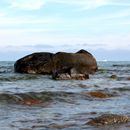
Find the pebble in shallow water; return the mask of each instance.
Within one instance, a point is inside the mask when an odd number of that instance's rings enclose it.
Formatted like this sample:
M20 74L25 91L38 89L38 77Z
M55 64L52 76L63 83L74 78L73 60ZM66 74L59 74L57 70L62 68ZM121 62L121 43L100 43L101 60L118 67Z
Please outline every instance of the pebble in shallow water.
M95 98L108 98L113 97L113 95L102 91L90 91L92 92L83 93L85 94Z
M130 80L130 77L128 77L127 80Z
M109 77L112 79L117 79L118 78L116 74L115 76L114 74Z
M26 105L37 105L42 103L42 101L38 100L31 99L27 99L22 102L21 103L21 104Z
M62 129L75 126L77 125L73 123L63 124L57 124L53 123L55 124L51 124L47 127L53 129Z
M49 105L50 103L46 101L42 102L44 101L36 99L27 98L29 99L25 99L19 102L19 104L24 105L32 106L39 105L44 106L44 107Z
M64 73L66 74L60 74L56 77L53 77L53 79L58 80L84 80L89 79L89 75L83 74L71 74L71 75Z
M96 125L109 125L116 124L125 123L129 121L130 121L129 117L127 116L122 115L110 114L104 114L100 116L92 119L88 122L86 123L89 125L95 126Z

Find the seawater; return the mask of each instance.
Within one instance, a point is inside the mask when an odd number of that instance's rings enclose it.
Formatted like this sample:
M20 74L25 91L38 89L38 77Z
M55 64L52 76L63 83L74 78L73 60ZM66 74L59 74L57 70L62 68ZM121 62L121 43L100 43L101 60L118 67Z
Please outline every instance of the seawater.
M51 76L44 75L24 74L14 73L14 62L2 61L0 63L0 130L49 130L53 129L76 130L106 130L108 129L113 130L125 130L130 129L129 125L117 126L116 127L112 126L107 128L102 127L94 127L86 125L90 118L98 116L107 113L130 115L130 80L127 79L130 77L130 62L98 62L99 70L94 75L90 75L90 79L86 80L66 80L56 81L51 79ZM104 91L113 95L112 97L108 98L95 98L87 94L94 91ZM112 79L110 75L116 75L117 77L116 79Z

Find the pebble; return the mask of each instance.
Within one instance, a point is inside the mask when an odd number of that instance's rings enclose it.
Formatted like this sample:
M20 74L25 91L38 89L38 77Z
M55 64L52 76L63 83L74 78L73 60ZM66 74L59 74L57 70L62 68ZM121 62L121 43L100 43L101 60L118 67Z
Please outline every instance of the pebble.
M110 114L104 114L100 116L92 119L88 122L86 124L94 126L97 125L97 126L100 125L111 125L115 124L126 123L130 121L129 117L124 115Z

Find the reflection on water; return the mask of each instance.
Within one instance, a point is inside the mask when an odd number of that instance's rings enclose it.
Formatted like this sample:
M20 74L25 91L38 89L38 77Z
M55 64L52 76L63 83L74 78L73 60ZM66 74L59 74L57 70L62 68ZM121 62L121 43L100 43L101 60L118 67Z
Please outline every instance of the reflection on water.
M82 81L78 80L55 81L51 79L51 76L25 74L13 73L13 62L0 62L0 130L34 130L59 129L70 130L74 129L77 130L81 129L86 130L113 130L126 130L130 128L130 123L126 124L111 126L93 127L85 124L91 119L105 113L124 114L130 116L130 101L130 79L130 62L98 62L99 67L99 71L95 74L90 76L90 79ZM112 75L116 75L116 78L111 78Z

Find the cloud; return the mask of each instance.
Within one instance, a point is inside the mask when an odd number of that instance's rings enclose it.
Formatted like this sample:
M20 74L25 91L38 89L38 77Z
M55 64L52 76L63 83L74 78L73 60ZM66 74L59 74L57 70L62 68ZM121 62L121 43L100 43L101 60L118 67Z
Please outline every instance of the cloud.
M130 1L128 0L122 0L124 1L120 0L5 0L5 3L10 4L11 9L12 8L15 8L23 10L38 10L42 8L45 4L51 4L55 3L56 4L64 4L78 7L79 8L82 10L95 9L99 7L108 6L130 6Z
M84 10L89 9L93 9L104 6L108 4L108 0L91 0L85 1L85 0L80 3L79 4L82 8Z
M128 0L109 0L109 5L118 6L130 6L130 1Z
M109 0L46 0L46 2L48 2L52 3L50 2L54 3L58 3L62 4L73 5L78 6L84 9L91 9L106 5L107 4Z
M124 10L115 11L117 12L112 12L108 14L105 14L104 16L104 14L97 17L95 18L103 20L104 19L113 19L125 17L130 16L130 12L129 14L130 10L130 9L122 9Z
M6 16L4 17L1 13L2 16L0 18L0 26L7 25L7 26L11 25L9 26L13 25L18 26L16 25L29 24L27 25L33 24L37 24L35 25L42 24L47 24L45 25L52 24L58 24L64 21L60 18L58 17L50 17L38 18L34 16L34 17L21 16L17 16L13 17Z
M44 4L44 0L12 0L10 4L12 5L9 7L14 8L16 8L26 10L37 10L41 8L42 8L42 7L45 3Z
M16 8L27 10L35 10L40 9L43 5L47 3L51 4L52 3L63 4L72 5L82 8L84 10L89 9L93 9L104 6L109 5L113 5L118 6L122 5L123 6L130 6L130 3L128 2L123 1L125 2L123 2L119 0L120 1L112 0L12 0L11 3L11 7Z
M122 9L124 10L119 10L114 12L110 12L106 14L104 13L100 14L96 16L92 16L83 18L81 18L76 22L81 25L79 26L82 27L82 28L87 26L87 28L91 28L91 30L100 32L104 29L110 30L111 28L111 32L113 30L114 32L114 28L122 29L124 26L124 30L126 29L126 25L129 25L130 23L129 16L130 18L130 9ZM100 27L102 26L103 28Z
M5 13L1 12L0 13L0 18L6 15Z
M109 5L121 5L118 3L123 3L123 6L128 6L130 2L125 0L123 2L115 0L11 0L11 6L7 12L11 14L5 16L1 11L0 16L0 38L1 42L0 46L3 45L35 45L44 44L59 46L65 44L66 46L73 45L73 49L75 45L82 47L86 46L91 49L98 48L108 48L110 49L129 48L130 35L123 35L123 33L128 33L128 27L127 27L130 23L129 19L124 18L130 16L130 9L120 10L124 8L113 9L112 11L107 8L104 12L97 11L93 16L94 10L91 16L91 10L86 13L79 12L78 16L81 13L81 17L77 18L77 14L71 13L67 15L65 10L73 9L73 6L84 9L93 9L104 6ZM42 8L44 4L48 4L48 8L46 12L45 12L43 16L39 16L36 13L33 17L33 12L29 12L25 15L26 11L19 14L19 11L15 10L10 10L13 8L28 10L34 10ZM70 9L63 8L63 12L58 12L59 10L57 7L57 11L53 13L47 12L51 4L51 8L56 6L56 8L59 3L58 7L62 4L72 5ZM42 14L43 10L38 11ZM16 14L12 15L14 11ZM72 19L69 17L73 15ZM51 9L49 11L53 11ZM89 16L88 12L90 12ZM22 14L23 16L19 15ZM111 34L113 35L108 35Z
M99 7L106 6L130 6L130 1L128 0L122 0L124 1L120 0L46 0L46 4L47 2L52 3L57 3L61 4L74 5L81 8L82 10L95 9Z
M39 48L37 47L45 44L50 46L54 45L55 47L53 48L57 48L57 46L66 45L62 48L68 48L72 47L73 48L78 47L83 48L85 47L91 49L96 49L101 48L110 50L117 49L126 49L130 50L129 45L130 47L130 42L129 44L130 38L130 34L125 33L119 34L114 33L112 34L94 35L89 35L91 36L84 35L86 36L79 35L60 33L60 30L57 34L56 32L50 33L42 32L38 33L30 32L29 33L25 30L21 31L16 29L17 30L9 30L3 31L5 30L0 30L0 36L1 42L0 46L14 45L21 46L29 45L36 47L37 50Z

